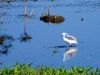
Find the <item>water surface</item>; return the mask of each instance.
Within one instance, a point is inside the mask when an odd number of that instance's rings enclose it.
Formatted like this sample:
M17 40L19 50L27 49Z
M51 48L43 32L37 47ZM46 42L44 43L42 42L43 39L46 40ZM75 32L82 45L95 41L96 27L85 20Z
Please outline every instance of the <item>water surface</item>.
M100 38L100 12L100 1L98 0L81 0L83 1L77 0L78 1L74 0L70 1L71 0L64 0L62 1L58 0L52 3L48 0L46 0L41 1L27 1L27 13L29 13L33 8L33 16L30 18L26 18L26 28L25 30L27 33L29 35L33 38L25 42L20 40L23 34L24 36L24 30L25 20L23 15L24 11L23 1L18 2L12 2L9 4L4 3L0 3L0 35L9 35L15 38L6 45L11 44L11 47L8 48L7 53L0 53L0 62L4 62L2 66L8 65L11 66L17 62L17 61L20 63L30 63L32 62L34 66L46 65L47 66L62 67L60 66L66 67L70 67L74 65L79 66L88 66L99 67L100 69ZM66 32L71 35L75 36L78 40L78 44L76 48L73 49L78 51L73 55L75 56L71 56L65 61L63 61L65 52L71 49L68 47L66 47L65 43L62 38L61 34L62 32ZM50 12L52 14L63 16L65 19L65 21L64 22L59 24L47 23L40 21L40 16L41 16L43 12L47 12L48 6L51 3L51 7ZM3 48L2 44L0 47L1 47L1 52Z

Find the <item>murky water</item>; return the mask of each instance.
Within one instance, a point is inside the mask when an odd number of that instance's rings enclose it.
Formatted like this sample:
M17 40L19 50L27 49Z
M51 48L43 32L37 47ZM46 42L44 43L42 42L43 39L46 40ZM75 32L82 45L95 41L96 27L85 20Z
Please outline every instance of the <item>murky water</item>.
M30 63L32 62L34 66L46 65L47 66L62 67L60 66L66 67L70 67L74 65L79 66L89 66L98 67L100 68L100 20L100 1L98 0L81 0L83 1L77 0L58 0L54 2L50 2L49 0L42 0L44 1L38 0L40 1L27 1L26 6L27 4L27 14L29 14L33 9L33 14L30 19L29 17L26 18L23 16L24 12L24 6L23 1L18 2L14 1L9 4L10 3L0 3L0 36L5 36L5 42L2 43L0 40L0 62L1 62L4 64L0 67L7 65L11 66L17 62L17 61L20 63ZM41 16L43 12L47 12L48 8L48 5L51 3L50 13L53 14L63 16L65 19L65 21L59 24L47 23L42 22L44 21L40 21L40 16ZM78 44L77 47L68 47L63 40L62 36L61 35L62 32L66 32L71 35L75 36L78 40ZM27 41L24 37L24 36L28 36L29 38Z

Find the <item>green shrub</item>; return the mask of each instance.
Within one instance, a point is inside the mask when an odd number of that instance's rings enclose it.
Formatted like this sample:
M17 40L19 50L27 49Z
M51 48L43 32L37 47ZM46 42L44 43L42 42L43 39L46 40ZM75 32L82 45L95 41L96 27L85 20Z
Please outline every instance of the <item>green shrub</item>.
M7 68L7 67L0 69L0 75L100 75L100 69L98 68L93 69L92 67L85 67L87 68L82 67L78 67L74 66L69 69L61 68L47 67L43 66L35 68L30 66L32 65L28 64L16 64L12 67L14 68Z

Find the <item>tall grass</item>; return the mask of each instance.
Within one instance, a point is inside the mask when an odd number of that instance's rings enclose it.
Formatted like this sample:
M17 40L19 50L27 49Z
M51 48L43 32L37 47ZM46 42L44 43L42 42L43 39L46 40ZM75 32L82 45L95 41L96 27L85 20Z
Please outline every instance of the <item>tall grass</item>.
M79 67L73 66L72 68L68 69L61 68L47 67L43 66L39 67L35 68L37 67L34 68L33 66L32 68L30 64L16 64L12 67L14 68L8 68L6 67L2 69L0 69L0 75L100 75L100 69L99 68L93 69L92 67L88 67L84 68L85 67Z

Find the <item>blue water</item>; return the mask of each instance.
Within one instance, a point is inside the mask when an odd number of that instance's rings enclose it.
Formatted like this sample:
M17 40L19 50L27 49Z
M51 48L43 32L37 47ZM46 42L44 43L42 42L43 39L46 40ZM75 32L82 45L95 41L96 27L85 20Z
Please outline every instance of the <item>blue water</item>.
M36 2L31 1L27 1L27 13L29 13L33 8L33 16L30 18L26 18L26 31L32 38L32 39L26 42L21 42L20 39L22 34L23 36L24 32L24 18L23 14L24 12L23 3L22 1L18 2L13 2L9 4L4 3L0 3L0 14L2 13L6 13L4 15L0 15L0 19L3 23L0 24L0 35L2 35L4 34L12 36L15 39L9 43L13 44L11 45L13 46L9 48L7 53L5 54L0 53L0 62L2 62L4 64L0 66L7 66L5 65L11 66L17 62L22 63L33 63L33 66L39 66L41 65L59 67L70 67L74 65L79 66L91 66L100 68L100 22L100 1L98 0L81 0L83 1L77 0L78 1L74 0L58 0L52 3L49 0L45 0L41 1L34 1ZM62 32L66 32L71 35L75 36L78 40L78 45L73 49L77 52L73 55L68 57L70 58L65 60L67 61L63 61L64 53L70 49L71 48L65 47L65 43L61 35ZM42 12L47 11L48 7L48 5L51 3L51 7L50 12L52 14L63 16L65 19L66 20L62 23L58 24L49 23L45 23L42 21L40 21L40 17L42 14Z

